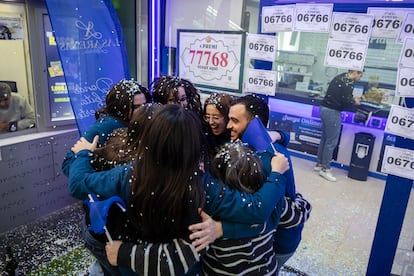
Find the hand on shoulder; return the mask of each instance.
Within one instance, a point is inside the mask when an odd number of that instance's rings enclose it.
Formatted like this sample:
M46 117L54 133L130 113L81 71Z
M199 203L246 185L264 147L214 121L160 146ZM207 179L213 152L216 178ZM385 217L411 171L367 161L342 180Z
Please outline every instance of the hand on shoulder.
M99 138L98 134L97 136L96 134L92 143L88 142L84 137L81 137L74 145L71 149L71 150L76 154L82 150L88 150L93 151L96 149Z

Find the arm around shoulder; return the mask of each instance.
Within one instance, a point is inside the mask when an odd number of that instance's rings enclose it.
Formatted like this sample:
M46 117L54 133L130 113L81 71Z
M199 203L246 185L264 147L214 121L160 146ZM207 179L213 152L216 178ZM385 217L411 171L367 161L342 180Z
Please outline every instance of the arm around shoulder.
M283 228L288 229L300 225L304 223L309 219L312 208L311 204L299 193L297 193L295 200L290 199L289 197L285 197L285 206L282 213L280 217L280 221L279 226Z
M264 184L258 191L253 194L245 193L219 184L217 180L208 175L204 177L204 184L207 198L206 205L206 212L215 217L219 217L221 220L225 220L235 222L251 224L256 223L264 223L269 217L277 203L284 194L286 183L286 177L277 172L271 172Z

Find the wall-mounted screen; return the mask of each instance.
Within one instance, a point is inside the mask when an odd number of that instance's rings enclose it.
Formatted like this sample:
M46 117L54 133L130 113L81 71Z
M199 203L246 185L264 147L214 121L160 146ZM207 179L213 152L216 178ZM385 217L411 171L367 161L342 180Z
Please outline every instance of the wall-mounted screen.
M74 116L68 93L63 70L58 51L54 35L53 34L51 25L48 14L43 14L44 35L45 53L47 69L47 81L49 104L49 114L51 122L55 122L69 120L73 120Z
M352 93L354 97L361 97L363 95L365 87L364 89L364 86L355 84L354 86L353 93Z

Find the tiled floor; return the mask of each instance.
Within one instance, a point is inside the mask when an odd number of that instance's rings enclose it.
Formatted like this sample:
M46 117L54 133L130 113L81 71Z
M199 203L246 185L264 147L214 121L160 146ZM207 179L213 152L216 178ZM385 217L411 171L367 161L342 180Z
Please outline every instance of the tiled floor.
M292 157L296 180L297 190L303 194L313 205L311 217L305 226L302 241L295 255L288 261L287 265L297 268L309 275L365 275L370 254L371 247L376 227L377 220L385 186L385 181L369 177L367 181L359 181L348 178L345 170L333 168L333 173L337 178L337 182L329 182L318 175L313 169L314 163L301 158ZM407 209L404 223L392 271L396 275L414 275L414 254L413 250L414 240L414 192L411 192L410 200Z
M333 168L334 175L338 178L338 182L329 182L320 177L313 169L314 163L298 157L292 157L298 192L302 193L313 205L313 211L304 229L302 242L296 253L286 264L296 272L282 271L281 275L338 276L365 275L376 225L379 210L385 186L385 181L369 177L367 181L356 181L347 177L347 171L341 169ZM25 225L7 233L0 234L0 271L3 264L3 258L6 245L12 245L19 258L20 270L24 275L36 268L43 262L47 262L66 251L82 244L79 235L79 222L82 216L82 212L77 204L59 211L30 225ZM392 274L404 276L414 275L414 192L412 192L407 210L392 271ZM89 266L91 259L87 257L77 257L82 272ZM85 273L77 271L67 271L66 275L81 275Z

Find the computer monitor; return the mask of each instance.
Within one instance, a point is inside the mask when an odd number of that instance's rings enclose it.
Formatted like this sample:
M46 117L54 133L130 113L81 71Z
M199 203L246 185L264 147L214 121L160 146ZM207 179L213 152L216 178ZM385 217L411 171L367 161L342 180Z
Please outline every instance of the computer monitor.
M354 85L353 93L352 93L354 97L362 97L364 93L365 89L365 86L357 84Z
M8 84L10 87L12 92L18 92L17 87L17 85L15 81L0 81L1 82Z

